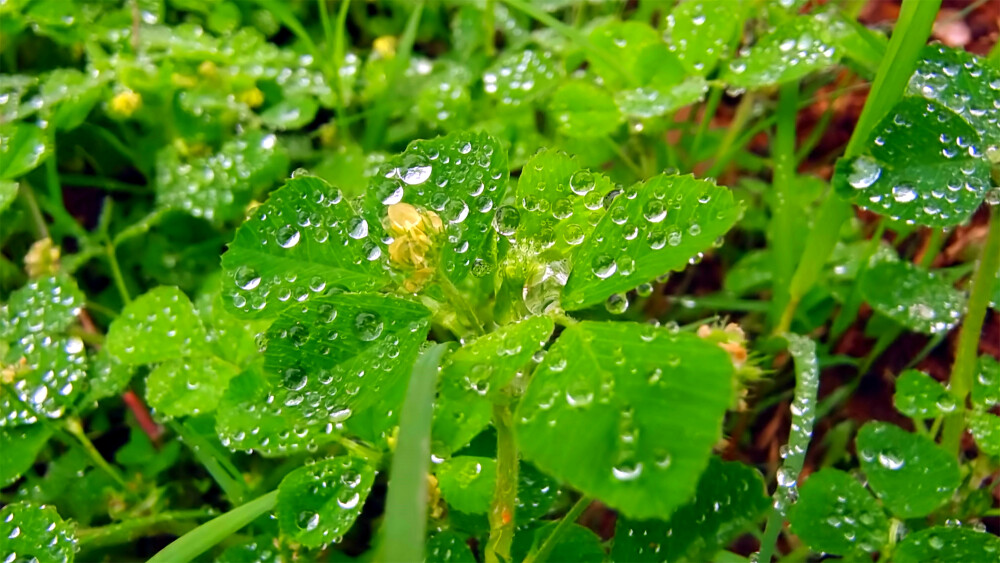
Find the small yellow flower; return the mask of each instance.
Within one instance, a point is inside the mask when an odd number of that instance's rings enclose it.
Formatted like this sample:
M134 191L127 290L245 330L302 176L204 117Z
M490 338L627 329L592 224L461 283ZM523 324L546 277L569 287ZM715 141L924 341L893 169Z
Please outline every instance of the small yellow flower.
M380 36L373 41L373 51L382 58L387 59L391 59L395 57L398 41L395 36Z
M319 136L320 142L323 146L328 147L333 146L336 139L337 131L337 127L335 122L332 120L319 127Z
M218 67L214 62L206 60L201 63L198 67L197 72L202 76L208 78L215 78L218 73Z
M51 238L45 238L39 240L32 244L24 259L25 263L25 269L30 278L38 278L48 276L54 274L59 270L61 251L59 247L54 244Z
M251 108L256 108L262 105L264 101L264 93L258 88L255 87L250 89L242 91L236 95L237 100L245 104Z
M198 77L175 72L171 76L171 82L174 86L187 89L189 88L193 88L198 85Z
M0 364L0 383L7 384L13 384L22 373L29 371L26 357L21 357L18 361L13 364L8 365Z
M428 474L428 508L430 517L436 520L442 519L445 515L446 507L445 503L442 497L437 478L432 474Z
M113 97L110 103L110 108L113 113L123 117L130 117L142 106L142 99L141 95L131 90L124 90Z
M429 210L422 211L407 203L399 203L389 206L386 218L386 229L393 238L388 247L390 261L398 268L409 271L410 275L404 283L404 288L409 291L417 291L433 276L436 266L433 239L443 231L443 223L437 214Z

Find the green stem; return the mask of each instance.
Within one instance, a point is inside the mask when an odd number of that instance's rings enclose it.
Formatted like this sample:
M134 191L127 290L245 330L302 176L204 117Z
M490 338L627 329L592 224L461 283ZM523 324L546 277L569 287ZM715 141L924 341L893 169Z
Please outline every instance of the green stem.
M544 563L552 550L570 527L591 503L594 498L584 495L577 501L560 521L539 547L537 551L528 554L522 563Z
M724 137L715 153L715 159L717 160L723 155L727 154L739 134L743 130L753 113L753 107L756 101L756 92L749 92L742 97L736 109L735 113ZM721 169L716 173L722 173Z
M489 516L490 528L489 538L484 554L486 563L495 563L511 560L510 552L515 531L515 514L518 477L518 454L512 428L512 413L508 405L495 405L493 407L493 422L497 435L497 478Z
M715 115L723 94L723 88L715 85L712 89L705 107L703 115L691 146L689 155L693 161L698 158L698 152L711 121Z
M364 139L364 145L367 150L372 151L379 147L384 139L390 115L391 106L397 98L401 78L409 63L418 28L424 7L424 0L419 0L411 13L399 43L395 57L388 71L387 86L374 102L371 119L366 124Z
M965 425L965 405L967 397L971 390L976 369L979 343L982 337L982 329L1000 264L1000 206L991 206L990 224L986 243L982 250L978 265L972 279L972 287L966 315L959 336L956 355L950 380L951 391L961 406L945 419L942 438L942 443L947 450L959 453L961 438Z
M465 297L445 275L438 275L437 279L449 302L456 312L461 312L464 317L465 324L469 325L479 336L485 334L484 326L478 317L474 308Z
M135 223L127 227L114 236L111 243L116 247L128 240L147 232L161 220L168 211L163 208L157 208Z
M77 440L93 463L111 477L122 489L127 490L126 482L116 468L112 466L106 461L87 436L83 429L79 420L75 417L67 417L63 422L62 428Z
M195 457L205 468L224 492L234 506L240 506L249 494L249 490L241 474L224 453L210 441L206 439L186 422L182 424L171 421L170 426L180 437L182 442L189 447Z
M645 177L645 176L641 167L631 158L628 155L619 144L609 137L606 136L601 138L618 156L621 161L634 173L639 180Z
M796 240L796 217L802 210L795 208L795 152L798 87L798 82L791 82L780 86L778 110L777 108L778 123L772 149L774 162L773 189L775 196L769 228L770 242L772 249L773 282L771 316L772 326L777 323L790 299L789 286L799 257L795 254Z
M18 194L23 200L28 209L36 235L36 239L50 238L50 234L44 217L40 209L36 198L31 186L24 182L21 182Z
M216 513L210 509L195 509L165 512L145 517L135 518L109 525L93 528L82 528L77 530L75 534L81 546L85 549L128 543L132 542L141 537L151 535L151 532L160 532L159 527L164 524L181 521L198 520L210 517Z
M938 228L931 228L930 238L927 243L925 250L921 258L919 265L924 268L930 268L934 260L940 251L945 238L944 234L944 229Z
M867 271L871 259L877 251L881 243L885 228L886 221L880 218L877 221L877 226L861 259L855 278L855 282L851 287L846 298L839 311L830 330L829 341L834 342L847 330L856 319L863 300L860 288L860 281Z
M495 45L494 41L495 29L495 0L486 0L485 8L483 13L484 49L485 54L489 57L495 56Z
M153 556L147 563L185 563L192 560L212 547L216 545L263 514L273 509L277 501L277 490L268 493L256 499L231 510L205 523L177 539Z
M444 344L437 344L423 351L415 362L401 413L397 446L391 465L381 548L374 560L383 562L424 561L428 496L427 492L430 457L430 437L435 391L441 360L448 347Z
M110 241L106 243L106 253L113 280L124 304L131 304L131 298L123 277L116 255L116 251L114 246Z

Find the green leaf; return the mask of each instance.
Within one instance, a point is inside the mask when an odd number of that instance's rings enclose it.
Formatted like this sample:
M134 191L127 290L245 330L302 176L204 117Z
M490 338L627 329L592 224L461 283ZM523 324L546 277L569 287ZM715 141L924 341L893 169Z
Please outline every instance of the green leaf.
M265 125L274 129L283 130L299 129L313 121L319 108L318 102L312 97L303 95L284 99L270 107L260 114L260 119Z
M740 57L732 61L721 79L733 87L754 89L798 80L814 72L827 69L839 61L842 54L838 42L850 31L844 23L833 17L832 13L821 13L805 16L796 16L788 19L772 30L761 35L757 43L748 49L741 51Z
M931 561L938 563L963 563L974 561L995 559L996 554L1000 553L1000 538L990 533L963 527L950 527L935 526L909 534L901 541L893 554L893 562L898 563L921 563Z
M552 96L549 103L549 110L559 132L567 137L582 138L604 137L613 133L618 129L622 117L611 95L605 91L587 82L577 80L564 83Z
M980 451L989 455L996 457L1000 457L1000 417L990 412L978 410L968 413L968 426L971 433L975 439Z
M426 563L476 563L476 560L464 537L455 531L447 530L432 535L428 540L426 548L427 554Z
M146 398L149 404L161 414L170 417L176 417L213 412L226 389L230 380L238 374L239 370L234 366L216 358L202 357L200 358L170 360L160 365L148 375L146 385Z
M599 538L592 530L577 524L570 524L564 531L545 560L556 562L593 563L602 563L606 557ZM547 523L533 529L519 530L515 536L511 552L513 561L524 561L529 552L537 550L558 524L554 523Z
M0 213L3 213L13 203L17 196L19 185L17 182L6 180L0 180Z
M285 559L283 558L279 548L275 547L274 538L262 537L256 534L253 539L228 547L214 562L219 563L284 563Z
M520 525L547 516L565 497L564 491L555 480L541 472L531 464L521 461L518 472L518 489L516 499L516 514L515 519Z
M622 90L615 93L614 98L616 103L623 114L630 117L649 118L660 116L703 100L709 88L707 81L702 76L694 76L675 84L654 84L634 89Z
M50 150L45 132L37 125L21 122L0 127L0 179L5 180L15 179L34 169L47 157Z
M955 458L926 437L910 433L892 424L880 422L871 422L862 427L858 433L856 444L861 467L867 477L869 486L893 514L901 518L913 518L927 515L950 499L960 483L959 467Z
M60 562L73 563L77 546L73 526L63 521L55 508L24 501L9 504L0 509L0 552L7 559L21 561Z
M88 387L84 396L80 402L82 406L92 404L102 399L114 396L122 392L127 386L133 374L133 367L122 363L118 358L111 355L105 345L97 353L91 356L90 367L88 378Z
M987 354L979 356L978 365L977 376L973 382L973 386L971 395L973 404L986 409L990 408L1000 403L1000 361Z
M401 396L390 391L404 383L420 346L427 336L429 312L423 306L409 301L376 294L336 294L313 300L283 314L264 334L264 374L245 374L233 380L217 412L218 431L231 447L244 450L257 449L268 455L291 453L311 443L328 440L331 433L355 413L384 404L384 398ZM385 406L387 410L395 410L397 404ZM389 419L384 412L381 416L384 423Z
M721 0L687 0L676 5L667 17L667 31L673 51L689 73L705 76L714 70L720 59L727 58L736 33L741 30L746 16L746 3Z
M966 306L966 296L936 273L923 270L907 261L882 261L869 268L860 280L860 288L863 296L875 311L891 319L910 330L926 334L935 334L949 330L957 325L964 314Z
M136 365L161 362L173 359L210 353L207 343L206 331L189 298L177 287L160 286L141 296L125 307L119 317L112 321L107 334L107 348L110 353L126 364Z
M466 445L490 423L492 409L491 397L499 396L517 372L523 368L546 342L554 329L553 321L548 317L532 317L522 322L506 325L457 349L446 361L439 378L439 392L435 407L432 450L438 455L448 455Z
M289 160L278 143L276 136L257 131L248 133L226 143L210 156L183 160L175 147L166 148L157 155L156 197L158 207L184 210L194 216L218 223L242 217L248 204L259 191L270 186L286 174Z
M130 430L129 441L115 452L115 461L141 475L148 480L155 480L157 475L170 468L177 462L181 452L181 442L173 439L161 448L156 447L141 428L134 426Z
M38 100L41 104L39 109L53 127L59 130L71 130L81 125L100 98L104 80L72 68L58 68L51 72L40 84Z
M0 451L4 452L5 461L0 464L0 487L7 487L16 481L20 476L31 468L38 454L45 446L51 436L52 432L44 424L33 424L14 428L6 427L0 428Z
M29 281L25 286L12 293L6 304L0 306L0 338L11 341L23 341L21 346L34 341L42 334L55 334L63 332L74 322L85 301L85 297L77 285L74 279L68 276L59 275Z
M963 222L980 206L989 184L989 169L979 137L975 130L958 115L939 104L917 97L908 96L903 98L877 125L861 154L837 161L832 184L841 196L864 208L901 220L927 226L952 226Z
M622 87L648 84L654 76L658 76L662 82L677 83L684 77L685 71L676 55L671 52L659 33L648 24L637 21L626 21L612 20L595 28L590 35L590 41L594 48L604 51L604 57L590 57L589 62L590 68L602 78L603 83L616 91ZM613 67L608 61L617 63Z
M459 456L444 461L437 465L434 470L442 496L451 507L464 513L473 514L485 514L489 511L496 479L496 460L491 458L467 456Z
M286 475L279 486L276 513L282 532L295 541L309 547L317 547L338 540L353 524L360 514L375 478L375 470L362 460L350 457L329 459L299 468Z
M793 505L788 516L792 531L815 552L822 552L839 555L876 552L888 539L888 520L876 501L854 477L837 469L825 468L809 476L801 488L798 501Z
M905 370L897 379L895 387L894 402L897 410L910 417L923 419L941 416L954 411L957 403L955 399L944 386L925 373L914 369Z
M997 147L1000 142L1000 71L985 60L967 51L939 45L927 45L907 86L907 94L921 97L938 102L959 115L975 129L987 147Z
M466 277L476 262L487 259L487 248L492 239L491 225L493 214L503 199L507 184L508 167L506 153L498 140L487 134L460 131L436 139L413 141L402 154L386 161L372 178L372 182L364 197L364 212L369 224L381 234L389 205L403 202L428 209L439 216L445 228L441 241L441 267L450 280L457 282Z
M516 437L524 457L548 473L633 518L665 518L689 498L719 436L721 420L732 395L732 365L727 354L713 344L687 333L676 334L654 327L628 323L583 322L566 329L539 364L516 412Z
M15 366L14 382L9 386L5 384L0 395L0 427L35 423L40 418L59 418L75 403L76 398L84 387L86 379L86 356L83 342L77 337L53 336L40 333L21 340L23 348L13 347L8 352L7 363ZM8 393L8 389L12 390L15 396Z
M565 287L562 302L566 310L576 310L601 302L610 295L631 289L669 271L682 269L694 255L709 248L736 223L740 212L729 190L709 181L696 179L692 176L659 175L643 183L636 184L614 200L595 228L591 243L578 248L573 258L573 268Z
M501 54L483 74L483 86L487 95L497 100L501 105L516 106L532 101L548 92L563 76L563 69L549 52L530 49L512 49Z
M698 483L695 496L677 510L668 522L631 520L625 517L619 517L616 527L612 559L616 561L643 562L655 562L685 558L694 561L710 561L714 553L760 519L769 503L762 477L757 470L738 462L725 462L713 456Z
M255 209L251 217L237 229L234 239L223 256L223 297L229 310L244 318L273 317L285 310L323 292L330 286L342 287L350 291L361 291L378 288L388 282L386 259L378 238L371 230L369 222L359 216L338 190L317 177L297 176L287 181L283 187L273 192L267 202Z

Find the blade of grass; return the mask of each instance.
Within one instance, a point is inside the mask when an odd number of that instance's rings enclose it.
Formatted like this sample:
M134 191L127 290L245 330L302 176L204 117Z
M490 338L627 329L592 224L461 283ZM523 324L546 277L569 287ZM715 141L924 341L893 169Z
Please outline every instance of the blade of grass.
M147 563L187 563L219 543L257 518L275 507L277 500L277 489L254 500L233 509L203 524L180 537L150 558Z
M387 87L374 102L370 120L366 125L363 146L369 151L375 150L383 141L389 118L391 104L396 98L400 78L409 64L419 24L425 3L421 0L416 5L411 13L399 43L393 63L390 68Z
M584 495L577 501L560 521L539 547L537 551L528 554L522 563L544 563L554 547L565 533L591 503L594 498Z
M437 344L422 352L415 362L401 413L397 446L391 465L380 557L375 560L388 562L407 561L423 561L427 513L427 501L428 473L430 461L430 434L436 383L442 357L448 348L446 344Z
M189 422L182 423L171 422L170 426L178 435L183 443L188 446L196 458L205 468L224 492L234 506L240 506L250 493L240 473L221 450L191 427Z
M515 531L515 512L518 478L518 456L512 428L512 412L508 405L494 405L492 420L497 433L497 478L489 516L490 533L484 555L485 563L497 563L511 560L510 553Z
M771 147L774 161L773 186L774 193L772 215L768 226L772 255L772 270L773 278L772 305L769 315L772 326L778 323L784 309L789 301L789 285L799 258L795 251L796 232L795 234L796 216L802 210L796 209L793 201L795 176L796 176L795 153L798 88L798 82L791 82L780 86L777 113L778 120L775 137Z

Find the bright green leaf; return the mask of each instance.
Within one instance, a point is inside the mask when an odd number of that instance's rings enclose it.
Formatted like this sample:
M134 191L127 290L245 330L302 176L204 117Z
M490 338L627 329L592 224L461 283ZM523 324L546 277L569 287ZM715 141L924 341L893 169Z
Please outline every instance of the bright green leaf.
M169 360L160 365L148 375L146 386L146 398L149 404L161 414L170 417L176 417L206 413L214 411L230 380L239 373L236 367L215 358L201 357L201 358Z
M315 117L319 107L315 98L303 95L285 99L261 112L260 119L266 125L274 129L285 130L298 129L312 122Z
M38 454L46 444L52 434L51 430L41 423L18 427L0 427L0 449L3 453L5 459L0 465L0 487L6 487L16 481L21 475L32 467Z
M17 182L6 180L0 180L0 213L4 212L14 201L17 196L19 186Z
M218 563L285 563L279 548L275 547L274 538L262 537L258 534L253 538L242 543L230 546L214 561Z
M0 552L6 560L73 563L77 548L77 543L72 525L64 522L55 508L24 501L9 504L0 509Z
M703 77L693 76L679 83L662 85L655 84L628 90L621 90L615 93L615 101L623 114L631 117L644 118L650 118L660 116L703 100L709 88L707 81Z
M446 530L428 537L426 548L426 563L477 563L464 537L455 531Z
M23 287L12 293L8 301L0 307L0 337L12 341L33 341L41 334L54 334L63 332L74 322L85 301L85 297L71 277L59 275L30 281Z
M8 363L15 367L14 382L8 386L17 396L13 397L4 389L0 394L0 427L35 423L40 418L59 418L75 403L76 398L85 386L86 374L86 356L83 342L77 337L53 336L40 333L21 340L23 348L15 347L8 351Z
M927 334L934 334L949 330L958 324L964 314L966 306L966 296L936 273L923 270L907 261L886 261L878 263L867 270L860 281L860 289L865 299L875 311L891 319L910 330Z
M546 472L634 518L665 518L689 498L709 458L710 450L720 435L720 422L732 396L732 363L723 350L689 333L675 334L654 327L627 323L582 322L565 330L536 369L515 416L518 443L525 458Z
M48 156L49 150L46 132L36 125L22 122L9 125L0 128L0 179L7 180L14 179L23 175L35 168Z
M473 514L486 514L489 510L496 481L496 460L490 458L466 456L459 456L444 461L437 465L434 470L442 496L451 507L464 513Z
M685 558L694 561L709 561L714 553L759 519L770 504L760 472L739 462L724 462L714 456L699 480L695 496L675 512L668 522L656 521L636 521L620 516L617 523L612 557L614 561L643 562L655 562Z
M360 514L375 478L375 470L361 459L348 457L339 457L325 460L297 469L286 475L279 486L276 513L282 532L295 541L309 547L316 547L335 541L348 531Z
M926 374L914 369L905 370L897 379L894 397L896 409L909 417L925 419L944 415L954 411L957 401L944 386Z
M956 459L927 437L910 433L892 424L881 422L871 422L862 427L858 434L856 441L859 460L871 488L893 514L901 518L913 518L927 515L951 498L960 483L959 469Z
M570 524L550 551L546 560L555 562L592 563L602 563L606 557L599 537L591 530L578 524ZM538 527L518 530L514 538L512 549L512 561L524 561L529 552L536 550L551 534L557 523L547 523Z
M973 403L978 406L987 409L995 405L1000 404L1000 361L987 354L979 355L978 364L977 375L973 382L973 386L971 395Z
M939 563L966 563L974 561L995 560L1000 551L1000 538L990 533L963 527L951 527L935 526L909 534L901 541L893 554L893 563L921 563L932 561Z
M989 183L989 166L984 156L984 149L975 130L958 115L941 105L922 98L909 96L904 98L877 124L861 155L837 161L832 184L841 196L864 208L897 219L932 227L951 226L963 222L978 208L984 197Z
M569 137L590 138L608 136L617 130L622 117L611 95L605 91L589 83L577 80L565 83L550 97L549 110L560 133Z
M854 477L838 469L826 468L811 475L801 487L798 500L792 507L788 516L792 531L815 552L824 552L837 555L877 552L888 539L888 523L885 514L876 501Z
M990 412L977 410L968 413L968 424L969 430L975 439L980 451L989 455L996 457L1000 457L1000 417Z
M84 121L91 110L100 99L103 79L73 68L58 68L49 73L40 85L38 101L41 102L40 111L57 130L68 130L76 128Z
M107 337L107 347L109 352L123 362L134 365L161 362L173 359L209 353L206 332L189 298L176 287L160 286L141 296L125 307L120 316L111 323Z
M676 5L667 17L667 33L675 54L690 73L704 76L710 73L721 59L728 57L734 37L741 29L747 12L745 2L736 2L724 0L687 0Z
M546 516L565 498L565 492L554 479L541 472L531 464L521 461L518 473L518 489L516 499L516 506L515 519L520 525Z
M102 399L114 396L122 392L130 381L133 374L133 366L122 363L119 359L108 352L107 347L102 347L97 353L91 356L90 367L88 375L88 388L80 404L85 405L92 404Z
M562 66L555 61L549 52L530 49L513 49L502 54L483 74L483 85L486 93L503 105L516 106L529 102L548 92L563 75Z
M573 269L566 285L562 300L563 306L568 310L580 309L600 302L612 294L628 290L672 270L682 269L694 255L709 248L736 223L740 212L729 190L712 182L687 176L659 175L643 183L634 185L612 202L607 213L597 225L592 236L592 243L579 248L573 258Z
M319 178L299 176L291 179L280 189L272 193L268 201L256 209L250 219L240 226L222 259L223 271L223 297L229 310L244 318L275 316L290 307L322 293L331 285L353 291L373 289L388 283L385 254L366 220L356 214L351 205L338 190Z
M671 52L659 32L646 23L635 21L622 21L612 20L592 30L590 41L594 48L599 49L605 53L603 57L592 56L589 60L590 67L602 78L603 83L615 90L628 86L638 86L647 85L656 75L663 83L678 83L685 75L684 69L675 54Z

